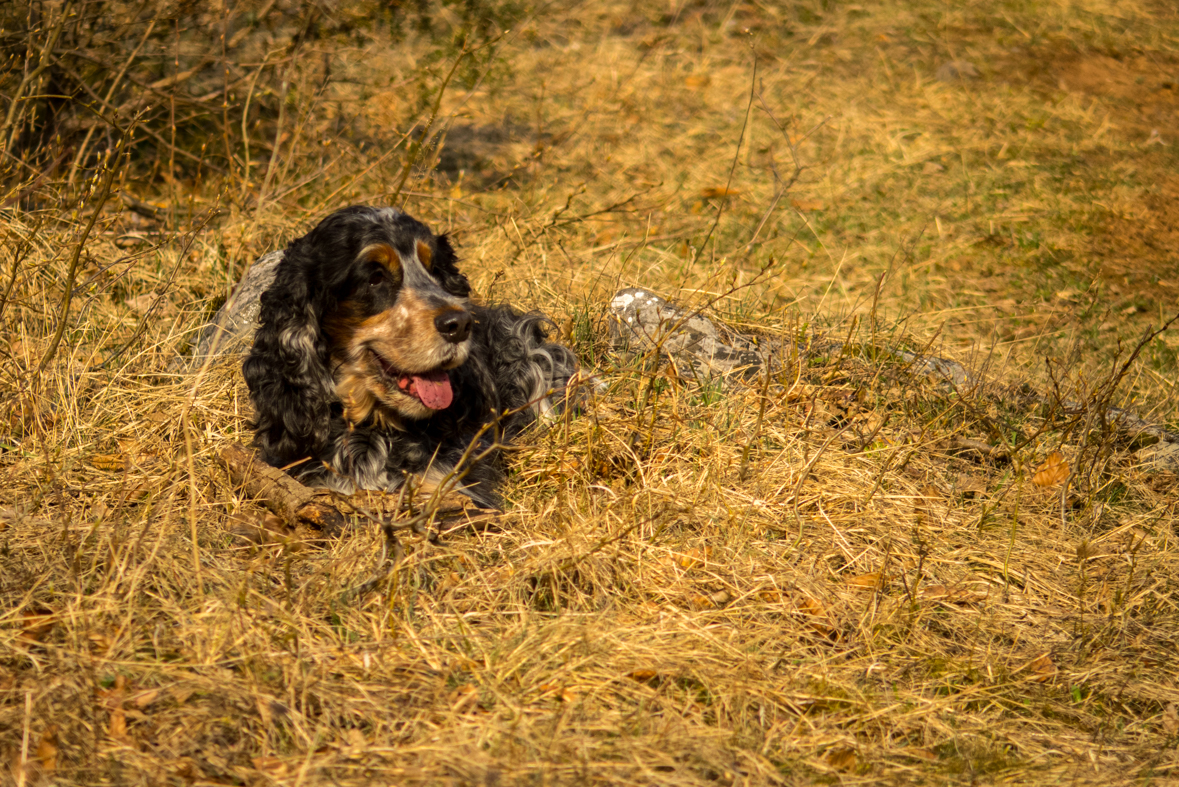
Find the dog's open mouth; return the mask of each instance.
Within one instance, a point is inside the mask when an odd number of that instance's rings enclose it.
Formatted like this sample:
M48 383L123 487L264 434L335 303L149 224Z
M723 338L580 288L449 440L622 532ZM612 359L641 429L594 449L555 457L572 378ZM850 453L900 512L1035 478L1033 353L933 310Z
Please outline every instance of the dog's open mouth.
M431 410L442 410L447 408L453 403L453 391L448 373L442 369L419 373L405 373L398 370L379 354L373 351L373 355L377 361L379 367L386 377L396 384L399 391L416 399Z

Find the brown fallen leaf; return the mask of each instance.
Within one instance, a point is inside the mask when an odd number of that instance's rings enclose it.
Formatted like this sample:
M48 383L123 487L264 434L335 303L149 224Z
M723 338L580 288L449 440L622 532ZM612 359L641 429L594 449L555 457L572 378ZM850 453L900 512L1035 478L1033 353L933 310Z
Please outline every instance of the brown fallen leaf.
M919 490L919 492L922 501L927 503L933 501L942 500L943 498L937 487L931 484L927 484Z
M824 203L816 200L800 199L791 199L791 205L799 211L809 212L821 210L824 208Z
M921 588L920 594L921 598L929 600L936 600L948 598L950 594L949 588L944 585L927 585Z
M1165 732L1169 735L1174 735L1179 732L1179 706L1175 703L1170 703L1167 707L1162 716L1162 725Z
M720 590L709 595L709 599L712 604L719 607L726 605L733 600L733 596L728 590Z
M732 197L742 194L739 190L719 186L717 187L707 187L701 190L701 196L707 199L712 199Z
M90 457L90 463L96 468L108 472L116 472L124 470L128 463L127 459L122 454L95 454Z
M577 696L576 692L558 683L544 683L537 688L542 692L542 696L555 696L555 698L564 703L570 703L574 701Z
M1044 463L1037 467L1032 478L1032 483L1039 487L1046 488L1056 486L1063 482L1069 477L1070 469L1066 459L1058 452L1053 452L1046 459Z
M116 676L113 687L98 692L98 696L102 699L109 711L108 734L111 738L118 740L125 740L127 736L126 716L123 704L127 691L126 677L120 674Z
M1057 670L1056 666L1048 653L1044 653L1031 661L1015 670L1013 674L1027 670L1030 672L1029 679L1040 684L1049 681L1057 674Z
M863 590L877 590L882 588L884 584L884 576L879 572L871 572L848 578L845 583L850 587Z
M452 712L457 713L463 713L473 709L476 705L479 697L478 690L474 685L468 684L463 684L452 691L448 698Z
M966 500L979 498L986 494L987 490L987 485L984 479L978 476L971 474L963 473L958 476L957 483L957 488Z
M254 757L251 761L256 769L274 778L284 777L288 771L287 763L282 759L275 757Z
M18 639L26 643L39 643L44 640L56 625L56 620L49 609L40 609L31 614L26 615L21 621L22 625Z
M56 725L50 724L42 734L36 749L36 757L45 776L51 774L56 770L57 758L59 750L57 733L58 729Z
M158 699L161 695L161 689L152 689L141 692L134 697L132 701L138 709L142 709L146 708Z
M807 625L822 636L829 637L834 633L834 629L826 623L826 611L821 602L808 596L804 596L796 601L796 608L808 616Z
M676 563L683 569L688 570L703 566L711 557L713 549L710 545L702 548L694 548L678 556Z
M658 677L658 673L656 670L646 669L638 669L632 671L625 676L638 682L649 683L653 681Z
M804 596L797 602L797 606L800 610L812 615L821 615L825 612L823 605L817 600L808 596Z
M935 762L939 759L936 753L926 748L914 746L907 746L898 750L897 754L904 756L931 762Z
M854 750L849 748L842 748L833 750L826 755L825 760L827 764L831 767L841 771L849 771L855 768L858 763L858 758Z
M711 76L705 73L706 74L691 75L685 78L685 82L686 86L695 89L706 87L711 84Z
M108 735L112 738L118 740L122 740L127 737L126 716L121 704L110 710L110 714L108 728Z

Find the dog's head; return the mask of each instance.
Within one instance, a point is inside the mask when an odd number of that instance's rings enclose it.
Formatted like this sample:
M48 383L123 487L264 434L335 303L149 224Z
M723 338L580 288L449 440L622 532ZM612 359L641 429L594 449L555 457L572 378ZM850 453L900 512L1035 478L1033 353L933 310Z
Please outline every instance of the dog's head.
M436 236L424 225L397 209L356 206L337 211L287 248L271 288L262 296L261 323L244 372L256 409L257 441L281 455L298 443L301 455L321 444L326 435L333 394L343 403L343 415L348 422L426 418L451 406L454 394L448 372L467 361L473 318L468 304L469 284L456 267L456 255L445 236Z

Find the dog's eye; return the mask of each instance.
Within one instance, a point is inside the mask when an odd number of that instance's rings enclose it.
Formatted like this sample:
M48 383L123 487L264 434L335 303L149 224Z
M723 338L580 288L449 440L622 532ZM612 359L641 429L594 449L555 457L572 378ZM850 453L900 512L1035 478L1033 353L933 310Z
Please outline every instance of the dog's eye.
M376 287L387 281L387 276L383 271L377 270L372 273L369 278L369 287Z

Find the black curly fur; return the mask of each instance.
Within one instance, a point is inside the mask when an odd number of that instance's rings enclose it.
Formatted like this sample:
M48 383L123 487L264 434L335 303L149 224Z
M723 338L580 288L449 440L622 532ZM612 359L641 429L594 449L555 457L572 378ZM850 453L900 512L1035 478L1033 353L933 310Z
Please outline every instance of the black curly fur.
M559 406L567 383L578 369L572 351L547 340L548 319L536 313L523 314L508 306L487 307L469 302L470 284L458 270L456 256L446 236L434 236L425 225L396 209L354 206L332 213L310 232L289 244L271 287L261 297L260 326L242 370L255 408L254 443L269 464L287 469L306 484L351 492L357 488L393 491L402 486L408 474L448 474L457 467L465 493L485 508L498 506L497 487L503 475L501 454L494 449L472 466L458 467L465 451L486 424L495 423L480 439L475 455L499 440L509 440L551 406ZM324 320L362 287L368 272L360 255L374 244L388 244L404 259L412 258L417 242L428 243L433 257L428 279L401 283L401 290L414 285L416 295L472 315L467 360L448 372L454 402L427 418L379 417L381 410L357 424L348 422L337 388L339 370ZM390 308L380 319L393 319L396 311ZM504 418L497 414L521 410Z

